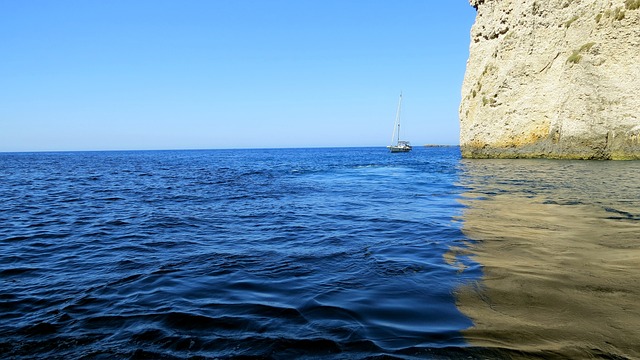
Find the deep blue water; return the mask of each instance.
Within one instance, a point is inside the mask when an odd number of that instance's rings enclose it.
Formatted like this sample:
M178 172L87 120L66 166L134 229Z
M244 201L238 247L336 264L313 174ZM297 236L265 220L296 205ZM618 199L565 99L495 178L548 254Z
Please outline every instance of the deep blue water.
M36 153L0 153L0 355L9 359L56 358L114 359L127 358L363 358L389 356L404 358L470 358L482 353L468 343L461 332L474 323L457 308L454 293L462 284L481 278L482 268L468 257L458 256L454 263L445 256L453 248L464 248L470 240L462 233L460 195L468 189L460 183L461 162L458 148L417 148L409 154L390 154L383 148L352 148L344 149L300 149Z

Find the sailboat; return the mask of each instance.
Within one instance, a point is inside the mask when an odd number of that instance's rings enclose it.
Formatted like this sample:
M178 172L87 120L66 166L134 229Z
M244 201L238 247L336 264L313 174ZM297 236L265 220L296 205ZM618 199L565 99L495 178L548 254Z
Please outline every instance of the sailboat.
M400 152L408 152L412 150L411 144L407 141L400 140L400 118L402 98L402 92L400 94L394 126L394 130L392 136L391 145L386 147L393 153Z

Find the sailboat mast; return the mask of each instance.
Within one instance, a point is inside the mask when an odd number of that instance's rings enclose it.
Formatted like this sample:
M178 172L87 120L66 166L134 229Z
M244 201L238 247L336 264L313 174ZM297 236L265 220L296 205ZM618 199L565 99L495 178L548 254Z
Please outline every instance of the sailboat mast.
M412 148L409 141L400 141L400 122L401 112L402 96L402 92L400 92L396 115L392 137L391 145L386 147L393 153L402 152L408 152L412 150Z
M402 95L402 91L400 94L397 110L396 116L397 132L397 138L396 145L399 141L400 137L400 117L401 111Z

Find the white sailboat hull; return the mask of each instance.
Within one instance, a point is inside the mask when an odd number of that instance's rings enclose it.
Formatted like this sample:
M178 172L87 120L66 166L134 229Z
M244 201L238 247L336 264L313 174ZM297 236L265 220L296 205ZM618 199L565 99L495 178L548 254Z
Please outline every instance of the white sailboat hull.
M389 146L386 147L393 153L402 152L408 152L412 150L412 149L411 145L404 143L406 144L401 144Z
M405 152L409 152L412 150L409 146L409 148L403 147L390 146L387 148L389 148L391 153Z

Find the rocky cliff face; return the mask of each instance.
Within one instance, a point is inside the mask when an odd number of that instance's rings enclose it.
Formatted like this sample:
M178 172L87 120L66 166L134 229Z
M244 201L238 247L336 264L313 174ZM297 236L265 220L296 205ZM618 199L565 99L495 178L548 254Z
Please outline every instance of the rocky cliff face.
M470 55L462 91L462 101L460 107L461 131L460 139L463 157L532 157L598 159L640 159L640 0L470 0L470 4L477 9L477 18L471 32Z

